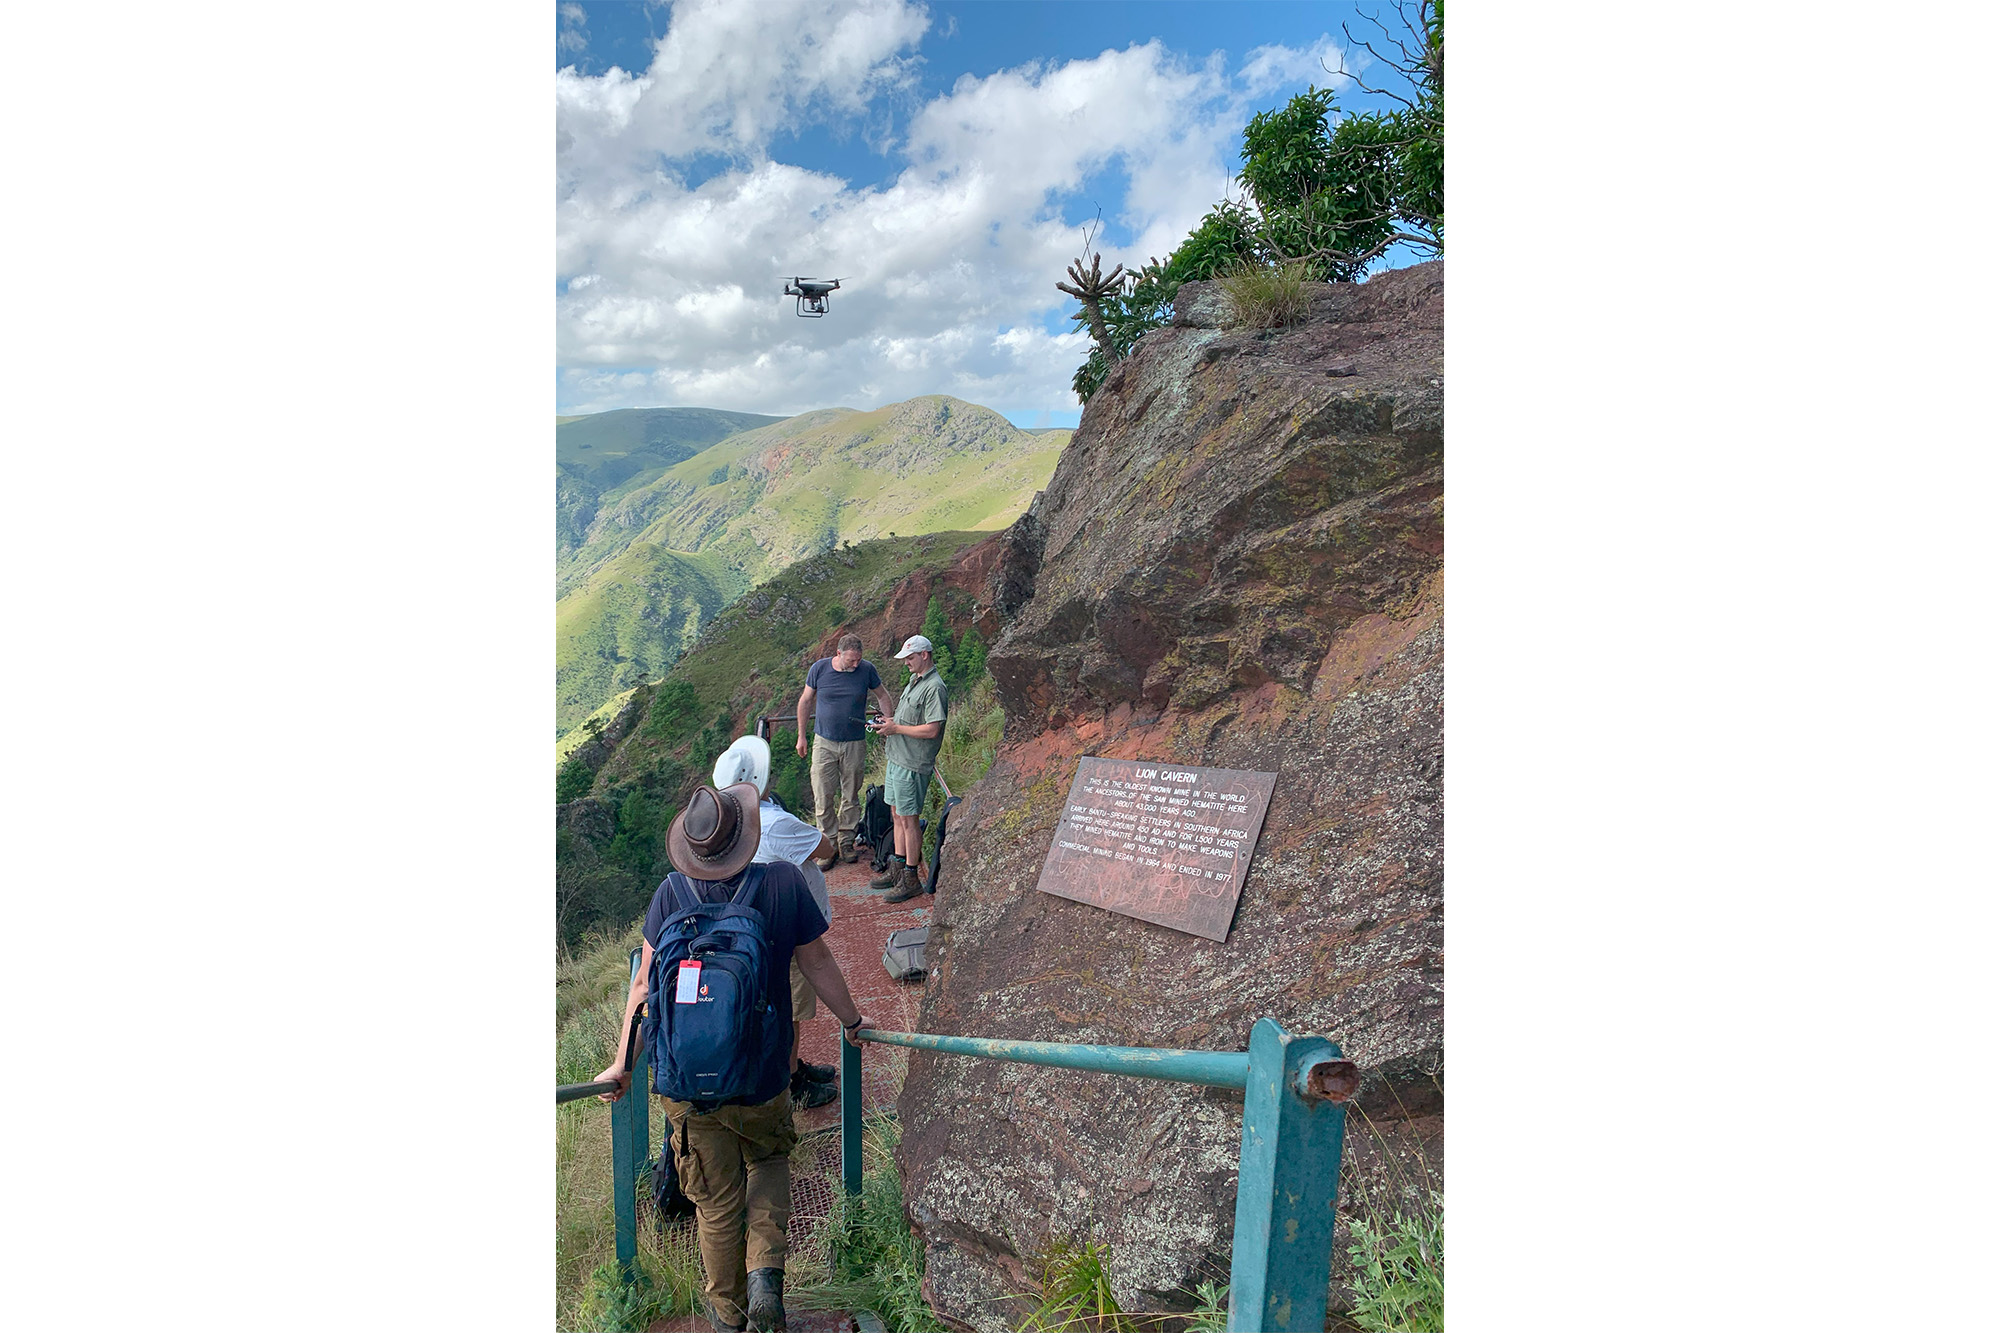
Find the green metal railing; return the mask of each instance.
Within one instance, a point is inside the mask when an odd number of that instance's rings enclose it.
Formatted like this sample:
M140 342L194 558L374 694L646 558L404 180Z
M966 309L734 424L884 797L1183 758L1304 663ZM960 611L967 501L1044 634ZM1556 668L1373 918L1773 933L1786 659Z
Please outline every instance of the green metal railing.
M635 1015L628 1032L626 1068L632 1073L627 1089L612 1105L615 1248L617 1261L628 1278L635 1275L637 1240L636 1187L640 1167L650 1159L648 1113L649 1097L648 1062L638 1037L639 1015ZM603 1081L557 1086L557 1105L617 1090L616 1082ZM641 950L634 948L629 957L629 981L638 980Z
M861 1039L935 1052L1245 1090L1245 1101L1230 1288L1229 1331L1319 1330L1324 1322L1346 1102L1358 1089L1358 1073L1334 1043L1322 1037L1294 1035L1268 1016L1254 1023L1247 1052L1219 1052L1020 1041L861 1030ZM861 1100L860 1050L843 1041L841 1075L843 1186L851 1194L861 1190Z
M1358 1071L1327 1038L1292 1034L1268 1016L1254 1023L1246 1051L1224 1052L989 1039L861 1029L859 1039L947 1054L1245 1090L1245 1101L1232 1259L1228 1329L1235 1333L1263 1330L1320 1330L1324 1321L1347 1102L1358 1088ZM636 1190L639 1167L649 1158L647 1065L634 1030L629 1042L631 1081L612 1108L614 1204L617 1261L629 1276L636 1261ZM843 1039L840 1068L842 1179L847 1194L859 1194L862 1184L862 1089L860 1048ZM558 1104L616 1090L615 1082L558 1086ZM636 979L640 953L631 953L631 975Z

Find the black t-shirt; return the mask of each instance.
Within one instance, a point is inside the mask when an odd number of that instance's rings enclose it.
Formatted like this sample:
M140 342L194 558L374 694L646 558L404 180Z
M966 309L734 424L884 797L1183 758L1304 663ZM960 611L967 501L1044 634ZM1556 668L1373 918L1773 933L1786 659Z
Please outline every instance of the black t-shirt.
M814 728L817 734L831 741L849 742L865 738L866 698L870 692L882 688L882 681L874 665L863 658L851 672L841 672L834 667L830 658L821 658L808 671L807 685L816 691Z
M817 905L798 866L786 862L763 864L763 881L748 903L763 915L767 948L767 998L778 1016L782 1039L772 1047L776 1063L768 1063L760 1074L758 1104L777 1096L789 1082L792 1038L791 965L794 949L821 937L829 924ZM663 881L650 901L642 931L648 946L657 947L662 924L675 909L667 884ZM728 902L743 884L741 876L724 882L688 880L697 897L706 902Z

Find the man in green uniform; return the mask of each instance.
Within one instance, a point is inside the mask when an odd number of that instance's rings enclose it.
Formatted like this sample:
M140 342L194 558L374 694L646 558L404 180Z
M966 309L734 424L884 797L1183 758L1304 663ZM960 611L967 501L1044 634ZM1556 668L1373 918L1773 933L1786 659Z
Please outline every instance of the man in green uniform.
M871 881L871 887L892 889L885 901L898 904L922 893L922 880L917 868L923 852L919 821L938 752L948 705L947 691L934 666L932 642L922 635L911 636L895 656L907 666L911 677L897 704L892 720L877 724L877 734L887 737L885 796L891 808L895 850L886 873Z

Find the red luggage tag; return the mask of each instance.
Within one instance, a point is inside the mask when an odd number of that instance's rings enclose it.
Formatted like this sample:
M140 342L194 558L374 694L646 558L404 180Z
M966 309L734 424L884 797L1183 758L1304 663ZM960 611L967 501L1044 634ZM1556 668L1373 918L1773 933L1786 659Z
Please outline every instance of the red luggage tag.
M684 960L679 964L674 1002L678 1004L697 1004L699 978L702 964L696 960Z

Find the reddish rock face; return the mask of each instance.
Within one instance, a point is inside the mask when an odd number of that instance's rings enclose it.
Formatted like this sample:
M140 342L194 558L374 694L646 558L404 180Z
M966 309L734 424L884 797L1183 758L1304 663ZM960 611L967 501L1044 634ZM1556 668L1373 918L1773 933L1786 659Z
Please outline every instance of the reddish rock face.
M1387 1212L1442 1187L1442 264L1429 264L1318 292L1306 323L1285 331L1226 330L1214 284L1184 287L1174 326L1149 334L1092 400L1045 493L995 548L988 595L1005 626L988 659L1009 720L1000 756L954 815L936 902L921 1026L927 1032L1124 1045L1241 1049L1257 1016L1335 1039L1364 1072L1349 1124L1341 1208ZM1198 1281L1227 1281L1242 1094L916 1053L900 1101L906 1200L927 1251L932 1301L949 1324L995 1333L1018 1322L1037 1254L1055 1239L1108 1241L1113 1287L1128 1309L1189 1308ZM1034 891L1065 794L1084 754L1276 772L1278 781L1230 935L1222 945ZM1345 1306L1343 1224L1332 1303Z
M852 631L869 647L892 642L899 646L904 639L921 631L931 596L947 588L961 593L982 611L976 621L983 635L990 638L999 632L999 620L992 608L995 596L993 585L1009 530L1004 530L963 549L944 570L925 568L912 572L896 585L882 611L827 630L805 662L832 655L840 637Z

